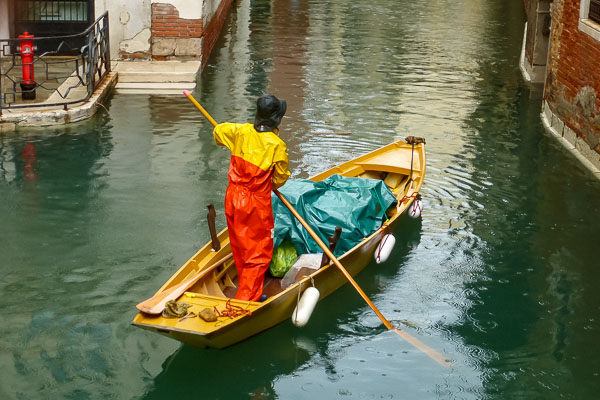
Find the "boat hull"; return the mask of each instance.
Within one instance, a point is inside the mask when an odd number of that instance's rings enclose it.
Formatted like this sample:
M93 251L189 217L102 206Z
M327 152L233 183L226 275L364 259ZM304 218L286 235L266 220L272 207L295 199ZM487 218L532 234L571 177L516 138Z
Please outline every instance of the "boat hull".
M179 300L193 305L196 312L203 308L214 308L221 311L229 302L252 313L231 318L224 317L212 324L197 318L177 320L139 313L135 317L132 324L185 343L199 347L225 348L266 330L290 318L297 303L298 295L312 284L320 291L320 300L330 295L348 281L335 265L330 264L300 279L288 288L270 297L263 303L237 301L221 296L210 296L210 278L197 287L197 291L205 294L185 293ZM318 181L336 173L347 176L359 176L370 177L379 173L385 173L388 186L393 181L397 187L395 194L399 200L392 216L377 230L338 259L351 276L355 276L368 265L375 264L373 255L382 237L393 230L414 200L421 187L425 171L424 143L412 147L403 142L397 142L319 174L311 179ZM229 240L226 228L217 236L223 247L217 252L211 251L210 242L195 254L157 293L181 282L230 252ZM392 174L398 174L406 180L397 180Z

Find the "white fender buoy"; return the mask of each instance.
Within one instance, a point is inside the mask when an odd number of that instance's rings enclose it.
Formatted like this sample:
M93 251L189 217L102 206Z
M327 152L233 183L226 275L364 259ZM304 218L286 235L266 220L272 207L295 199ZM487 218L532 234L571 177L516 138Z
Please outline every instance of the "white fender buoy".
M374 254L375 260L378 264L384 262L388 259L395 244L395 237L391 234L385 234L379 243L376 250Z
M409 207L408 211L408 215L412 218L419 218L423 209L423 205L421 200L417 199L415 199L411 205Z
M308 322L313 311L318 301L320 294L317 288L311 286L305 290L300 299L292 315L292 321L295 326L299 327L303 327Z

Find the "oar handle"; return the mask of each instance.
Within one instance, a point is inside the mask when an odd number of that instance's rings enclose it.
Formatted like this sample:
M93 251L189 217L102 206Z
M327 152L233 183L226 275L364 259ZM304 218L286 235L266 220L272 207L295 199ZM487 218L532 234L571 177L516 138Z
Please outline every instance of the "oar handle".
M324 243L306 222L289 202L277 189L273 190L276 195L293 214L330 259L338 268L346 278L377 315L389 331L393 328L390 322L386 319L361 289L352 277L342 265L339 261Z
M188 90L184 90L183 93L196 107L206 118L213 126L217 126L217 123L210 115L195 99Z
M136 305L137 309L147 314L161 314L167 302L171 300L175 300L202 278L228 260L233 257L232 253L229 253L208 267L200 271L195 275L171 287Z

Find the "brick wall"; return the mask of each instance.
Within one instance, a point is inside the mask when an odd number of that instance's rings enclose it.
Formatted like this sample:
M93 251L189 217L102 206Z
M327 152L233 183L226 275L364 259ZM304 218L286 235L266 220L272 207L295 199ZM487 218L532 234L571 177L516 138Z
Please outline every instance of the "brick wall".
M545 92L544 97L552 111L559 118L594 150L600 153L600 42L580 31L578 27L579 21L580 0L554 1L552 8L552 31L550 41L550 54L546 74Z
M210 20L181 18L178 11L173 5L164 3L153 3L151 12L152 58L156 60L162 60L180 57L191 57L196 58L201 57L202 66L204 66L220 34L225 21L229 13L233 0L220 0L217 10Z
M160 37L175 38L200 38L203 34L203 23L202 19L190 19L180 18L178 10L173 5L161 3L153 3L151 12L152 30L152 38Z
M202 47L202 65L203 68L220 34L225 21L229 13L233 0L222 0L214 16L204 29L204 35Z

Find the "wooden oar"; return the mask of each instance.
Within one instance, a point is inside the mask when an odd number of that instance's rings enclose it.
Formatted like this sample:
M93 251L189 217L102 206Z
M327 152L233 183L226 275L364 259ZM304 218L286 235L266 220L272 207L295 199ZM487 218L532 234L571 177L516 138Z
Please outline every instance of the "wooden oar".
M196 107L205 117L213 126L217 126L217 123L208 113L195 99L190 93L189 91L185 90L184 89L183 93Z
M439 364L445 367L450 367L450 361L448 360L439 353L404 331L392 325L380 312L366 295L339 261L299 214L295 209L279 191L275 189L273 191L277 196L304 227L317 243L322 248L324 252L334 263L346 278L377 315L389 331L392 330L405 340L424 353ZM215 127L216 122L193 97L186 89L183 93L202 113Z
M151 314L156 315L161 314L164 309L167 302L178 298L188 289L210 272L218 267L231 258L232 258L232 253L230 253L219 260L197 274L187 279L172 287L167 289L144 301L136 305L137 309L146 314Z

